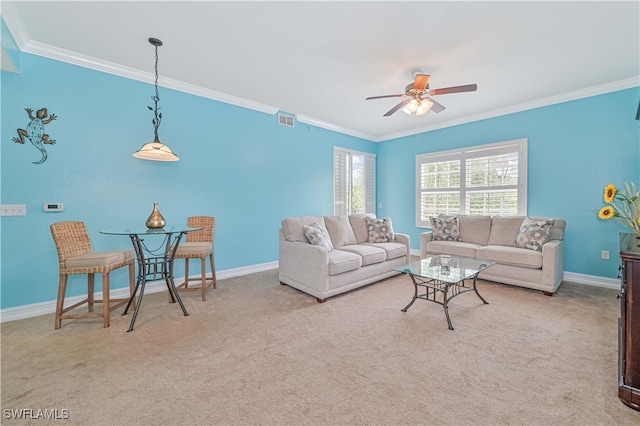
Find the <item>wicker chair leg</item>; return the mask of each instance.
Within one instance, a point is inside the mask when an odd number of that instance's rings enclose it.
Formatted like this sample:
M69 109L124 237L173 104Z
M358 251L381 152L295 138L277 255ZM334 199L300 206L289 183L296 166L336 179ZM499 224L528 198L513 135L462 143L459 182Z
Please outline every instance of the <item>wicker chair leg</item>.
M215 267L214 257L213 253L208 257L210 257L210 261L212 278L212 285L215 290L217 287L217 281Z
M67 275L60 275L59 280L59 284L58 295L56 304L55 323L55 329L61 329L62 312L64 307L64 302L66 290L67 282Z
M135 266L132 262L129 266L129 273L130 295L131 298L134 294L135 290L135 280L136 282L135 273ZM135 312L136 302L135 297L132 301L130 308L134 310Z
M103 318L104 328L108 328L110 325L110 276L109 272L107 272L102 274L102 280L103 302Z
M94 312L94 300L95 278L95 274L93 273L89 273L88 275L87 273L88 288L88 292L87 296L88 300L88 312Z
M189 276L189 264L190 258L185 258L185 278L184 287L185 289L188 288Z
M207 296L206 293L207 288L206 281L206 258L202 258L200 259L201 267L201 284L202 300L205 301Z

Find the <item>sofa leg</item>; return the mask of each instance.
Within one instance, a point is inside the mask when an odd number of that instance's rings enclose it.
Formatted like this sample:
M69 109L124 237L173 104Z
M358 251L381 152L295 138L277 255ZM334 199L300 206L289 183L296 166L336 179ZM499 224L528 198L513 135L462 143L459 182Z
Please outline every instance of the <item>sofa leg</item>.
M280 285L284 285L283 286L287 284L285 283L281 281L280 280Z
M550 297L554 295L552 294L554 293L550 292L543 291L543 294L547 296L551 296Z
M319 303L323 303L326 301L326 297L325 299L317 298L316 298L317 302Z

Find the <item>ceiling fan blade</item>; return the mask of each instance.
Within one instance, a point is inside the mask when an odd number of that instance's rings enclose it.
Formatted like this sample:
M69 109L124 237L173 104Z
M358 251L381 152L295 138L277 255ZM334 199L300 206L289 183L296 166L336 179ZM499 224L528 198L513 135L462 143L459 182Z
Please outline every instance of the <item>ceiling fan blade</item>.
M431 107L430 111L434 111L432 112L437 113L441 112L446 109L443 105L437 102L431 98L427 97L422 97L422 99L426 99L433 103L432 107Z
M476 91L478 86L475 84L470 84L468 85L457 86L445 88L435 89L429 91L429 95L438 95L463 92Z
M400 97L405 96L405 94L396 94L392 95L387 95L377 96L367 97L366 100L379 99L383 98Z
M417 74L415 78L415 82L413 88L414 89L421 92L425 90L428 84L430 77L430 75L422 74Z
M393 114L398 110L405 106L405 105L411 101L411 98L410 98L401 102L395 106L390 110L386 113L384 115L385 117Z

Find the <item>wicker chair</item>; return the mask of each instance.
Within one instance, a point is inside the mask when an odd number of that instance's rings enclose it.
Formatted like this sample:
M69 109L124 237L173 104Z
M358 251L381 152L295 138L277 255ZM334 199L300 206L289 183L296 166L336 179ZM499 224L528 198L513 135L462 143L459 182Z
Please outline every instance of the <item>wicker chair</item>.
M130 295L134 293L135 283L135 258L133 250L124 250L97 252L93 251L92 245L84 222L72 221L53 223L50 228L57 249L59 262L59 285L56 308L55 321L55 329L60 329L62 319L69 319L102 317L105 329L110 326L110 312L127 303L129 299L110 299L110 272L121 267L128 266L129 270ZM68 275L88 274L88 287L87 298L68 307L64 306ZM96 273L102 274L102 290L103 298L99 300L94 299L94 282ZM86 303L88 304L88 313L65 314L69 311ZM94 312L95 303L102 303L103 307L102 312Z
M175 255L175 259L185 259L185 281L177 286L178 291L201 291L203 301L206 301L206 295L207 281L210 281L214 290L217 286L214 256L214 240L215 218L208 216L192 216L187 219L187 225L191 227L202 227L202 230L190 232L186 234L186 242L179 244ZM190 259L201 259L201 273L200 277L189 277L189 263ZM206 260L208 256L211 268L211 275L207 277L206 270ZM200 281L200 285L196 287L190 287L188 283Z

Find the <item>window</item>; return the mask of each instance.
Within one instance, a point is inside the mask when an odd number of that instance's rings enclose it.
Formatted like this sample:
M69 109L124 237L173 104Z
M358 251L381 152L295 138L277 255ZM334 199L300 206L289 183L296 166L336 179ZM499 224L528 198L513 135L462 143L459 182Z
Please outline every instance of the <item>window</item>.
M334 147L334 215L347 215L361 213L375 213L375 207L376 155L355 151Z
M416 156L416 227L430 227L430 217L440 214L514 215L525 215L527 210L527 139L511 141L456 150L426 154Z

